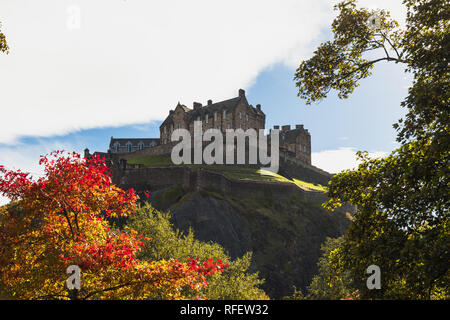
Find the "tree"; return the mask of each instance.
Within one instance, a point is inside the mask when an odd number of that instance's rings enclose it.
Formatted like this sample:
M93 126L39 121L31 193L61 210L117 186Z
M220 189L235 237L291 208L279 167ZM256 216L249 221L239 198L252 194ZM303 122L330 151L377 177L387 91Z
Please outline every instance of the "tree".
M389 61L397 63L404 62L404 52L399 49L401 38L404 33L398 29L398 22L390 18L389 12L384 10L372 11L363 8L358 10L354 0L340 2L334 9L339 11L339 16L332 22L332 29L334 36L333 41L328 41L320 45L312 58L301 63L295 74L296 85L299 89L298 96L307 100L307 104L324 99L332 89L337 90L339 98L347 98L358 85L358 80L371 76L371 70L376 63L383 61ZM372 59L365 58L370 52L382 49L383 56ZM371 24L370 19L374 20Z
M29 174L0 167L0 193L10 198L14 203L0 209L0 294L1 298L34 299L149 299L153 298L174 299L183 298L182 291L185 287L189 287L201 297L200 289L207 285L206 278L217 272L223 271L224 266L219 262L211 259L204 262L194 259L184 262L173 260L140 260L137 256L147 239L130 228L122 231L110 229L106 218L129 216L136 208L137 197L133 189L125 191L112 184L109 172L104 160L95 156L90 159L83 159L76 153L66 155L59 151L42 157L39 163L45 166L45 176L34 181ZM80 292L68 292L65 287L65 282L68 276L64 273L69 265L78 265L82 271L82 284Z
M321 247L322 255L319 259L318 264L318 274L314 276L308 289L307 299L334 300L345 299L349 297L357 298L357 288L355 288L349 271L344 269L344 267L341 247L344 240L344 236L339 238L328 238Z
M0 23L0 52L4 52L8 54L9 52L9 47L6 41L6 37L1 31L1 21Z
M170 221L170 213L166 213L158 211L146 202L144 205L138 208L132 216L127 220L126 225L151 239L145 247L138 255L143 259L156 260L174 258L180 261L185 262L189 261L189 257L196 257L201 260L214 259L223 263L227 267L224 272L214 274L208 280L208 286L202 289L203 294L211 299L218 300L251 300L268 299L267 295L258 286L262 284L264 280L260 280L257 273L253 274L248 272L251 262L251 255L249 252L241 258L233 260L225 253L223 247L215 243L205 243L195 239L194 233L191 229L186 235L175 229L173 225ZM199 293L191 292L184 293L189 297Z
M344 241L344 237L342 236L338 238L327 238L321 247L322 255L317 263L318 269L318 274L314 276L310 284L306 295L294 286L294 291L292 295L284 298L290 300L333 300L354 299L358 298L358 289L354 286L354 282L349 271L344 268L345 266L343 259L342 248Z
M405 64L405 71L413 74L414 80L407 96L401 105L407 109L406 117L394 125L398 133L397 139L401 146L384 159L370 159L366 153L358 153L361 163L357 170L348 170L334 176L330 182L328 208L334 209L346 201L359 206L341 249L345 265L359 289L362 298L392 298L415 299L448 298L450 294L449 247L450 170L449 165L450 127L449 118L449 32L450 2L440 0L404 0L407 10L406 29L400 30L397 23L389 17L389 13L382 10L378 12L379 25L371 26L366 22L373 13L365 9L357 9L355 0L341 2L335 8L340 12L332 24L334 40L322 44L315 52L312 58L301 63L295 75L300 97L307 99L307 104L324 98L331 89L337 90L340 98L347 98L357 85L359 80L370 75L370 71L375 64L384 61ZM377 263L382 273L382 290L368 290L365 284L367 266ZM381 51L382 57L367 59L369 51L371 56Z

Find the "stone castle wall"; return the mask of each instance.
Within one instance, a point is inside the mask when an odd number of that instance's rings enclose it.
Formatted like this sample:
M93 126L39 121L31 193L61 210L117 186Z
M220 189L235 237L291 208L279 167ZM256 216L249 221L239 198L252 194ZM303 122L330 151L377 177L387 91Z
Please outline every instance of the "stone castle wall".
M319 184L326 186L333 175L323 170L312 165L307 165L304 161L299 159L293 154L289 152L280 152L280 168L279 173L284 176L288 178L296 178L308 182Z
M318 202L322 203L328 200L326 193L315 191L310 191L302 190L292 183L260 181L240 180L231 179L220 173L201 168L189 168L184 166L162 167L146 167L139 165L126 165L123 167L118 166L114 168L113 182L124 189L135 188L138 192L146 190L153 191L166 188L175 185L179 185L188 190L197 191L204 189L214 191L214 190L222 192L238 198L249 198L253 199L258 196L270 197L274 200L287 200L293 195L304 201ZM346 204L345 210L353 212L354 208Z

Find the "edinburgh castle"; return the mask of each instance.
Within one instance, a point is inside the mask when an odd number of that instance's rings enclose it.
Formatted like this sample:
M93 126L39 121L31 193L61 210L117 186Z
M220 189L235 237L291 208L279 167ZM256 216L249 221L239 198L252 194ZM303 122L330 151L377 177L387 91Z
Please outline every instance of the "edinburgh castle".
M201 121L203 130L214 128L219 130L223 133L228 129L241 129L245 131L251 129L258 131L265 128L265 124L266 116L258 103L255 107L248 102L244 90L240 89L237 97L215 103L211 100L208 100L206 106L194 101L192 109L182 104L178 103L174 109L169 111L169 114L160 126L160 138L115 138L111 137L108 153L117 154L121 154L134 152L146 149L146 154L151 154L153 149L155 154L165 154L160 150L166 150L166 154L170 154L169 148L160 148L165 145L171 145L171 134L176 129L187 129L193 136L194 126L194 121ZM285 125L281 127L280 136L280 153L285 154L307 165L311 165L311 137L308 130L304 129L302 125L296 125L295 129L291 129L291 125ZM280 126L274 126L274 129L280 130Z

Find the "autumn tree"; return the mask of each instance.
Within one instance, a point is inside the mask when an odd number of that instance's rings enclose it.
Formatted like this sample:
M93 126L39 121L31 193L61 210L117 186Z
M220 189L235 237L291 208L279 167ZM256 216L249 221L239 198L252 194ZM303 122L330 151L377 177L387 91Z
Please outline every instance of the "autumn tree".
M355 204L358 208L341 248L345 266L358 286L362 298L392 298L413 299L448 298L450 278L449 263L450 223L449 219L450 195L450 160L449 151L450 143L449 102L450 4L448 0L403 0L407 10L406 28L401 29L385 10L371 11L356 6L356 1L350 0L336 4L337 15L332 24L333 40L321 44L310 59L302 62L296 72L295 77L300 97L306 99L307 104L324 99L331 90L337 90L339 98L347 98L358 85L358 81L369 76L374 65L384 62L402 64L406 71L413 75L413 83L401 105L407 109L406 116L393 125L398 132L397 139L401 146L384 159L370 159L366 153L358 153L361 163L357 170L348 170L334 176L330 182L328 208L332 209L339 206L344 202ZM368 290L365 284L367 267L372 264L379 265L382 273L382 290Z
M196 257L202 260L214 259L222 262L227 265L225 271L212 275L208 281L208 286L201 290L205 296L211 299L220 300L224 299L229 300L251 300L268 299L267 295L259 287L263 282L259 277L257 273L252 273L248 272L251 262L251 253L247 253L243 257L233 260L226 254L224 248L216 243L205 243L194 238L194 230L190 229L186 234L176 229L170 221L171 213L160 212L147 203L138 208L127 221L126 225L144 235L152 240L143 240L147 245L140 251L139 256L143 259L157 260L164 259L175 258L183 262L188 262L190 257ZM186 292L186 295L191 294L199 294L196 292Z
M39 163L45 167L44 177L34 180L29 174L0 167L0 193L12 200L12 204L0 208L0 297L10 299L65 299L69 298L90 299L179 299L184 297L182 293L186 287L202 296L200 290L207 285L206 279L215 273L223 271L224 265L213 259L202 262L195 258L182 262L175 259L161 260L140 260L137 255L148 239L129 228L121 231L111 229L107 221L107 217L126 217L136 209L137 196L133 189L125 191L112 184L108 168L103 160L95 156L90 159L83 159L76 153L66 155L58 151L42 158ZM65 283L68 276L65 272L69 265L78 265L82 271L81 289L77 292L68 292Z

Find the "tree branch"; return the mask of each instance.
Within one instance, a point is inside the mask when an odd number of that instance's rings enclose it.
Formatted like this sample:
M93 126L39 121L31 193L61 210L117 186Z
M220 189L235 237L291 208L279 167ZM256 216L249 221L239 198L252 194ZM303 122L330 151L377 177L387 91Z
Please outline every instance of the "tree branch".
M400 56L395 46L391 43L390 39L386 36L380 31L381 36L385 39L394 50L396 53L399 61L400 59L401 61L401 54Z
M387 61L391 61L402 62L402 61L395 58L389 57L383 57L385 58L381 58L370 61L367 62L358 66L357 69L351 71L343 75L338 79L340 80L344 79L358 71L364 68L374 64L380 61L386 60Z
M63 208L63 215L65 216L70 228L71 233L73 238L75 238L75 235L70 221L66 208Z
M124 284L114 286L112 287L100 290L97 290L90 293L83 297L83 300L85 300L94 295L99 293L116 290L133 284L133 282L129 282Z

